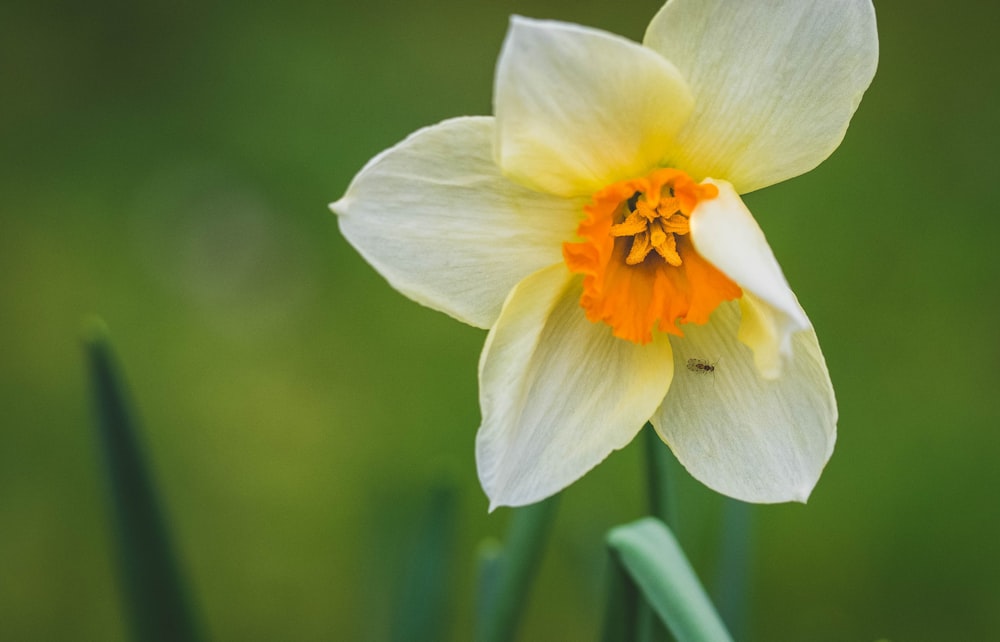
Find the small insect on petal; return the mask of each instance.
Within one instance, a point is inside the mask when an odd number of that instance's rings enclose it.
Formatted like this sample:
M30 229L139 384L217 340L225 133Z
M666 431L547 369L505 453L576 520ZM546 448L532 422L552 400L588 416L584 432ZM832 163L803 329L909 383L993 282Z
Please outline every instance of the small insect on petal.
M687 361L686 367L689 371L700 374L706 374L710 373L714 374L718 361L711 363L706 360L698 358L692 358Z

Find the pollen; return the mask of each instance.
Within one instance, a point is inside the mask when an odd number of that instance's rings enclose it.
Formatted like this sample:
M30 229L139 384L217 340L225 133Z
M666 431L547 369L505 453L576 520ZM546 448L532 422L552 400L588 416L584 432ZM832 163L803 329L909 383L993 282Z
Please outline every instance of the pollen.
M718 191L714 185L696 183L683 171L662 167L643 177L614 183L595 193L576 232L581 241L563 244L563 255L569 270L584 275L584 291L580 302L590 321L608 323L617 337L641 344L651 342L653 329L681 336L680 323L706 323L712 311L721 303L742 296L740 288L698 253L690 240L690 218L699 202L717 197Z

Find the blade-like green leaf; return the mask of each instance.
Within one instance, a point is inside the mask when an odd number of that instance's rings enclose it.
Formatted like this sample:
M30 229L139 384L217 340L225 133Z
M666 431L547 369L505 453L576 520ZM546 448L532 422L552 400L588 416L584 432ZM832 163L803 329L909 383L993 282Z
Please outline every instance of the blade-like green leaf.
M436 642L446 638L448 617L447 612L456 521L456 501L454 487L442 483L432 490L429 506L417 537L407 569L400 584L391 639L397 642Z
M732 640L672 533L660 520L650 517L614 529L608 534L607 541L614 557L637 586L642 594L679 642L724 642Z
M480 590L475 639L479 642L507 642L513 639L527 600L531 583L537 571L547 534L553 520L557 495L538 503L515 509L508 530L507 539L497 556L495 548L482 548L492 559L481 559L480 570L488 575L480 577Z
M133 639L145 641L187 641L200 639L196 622L170 542L166 519L161 511L152 476L144 460L134 421L103 322L91 321L85 331L84 340L95 412L97 432L111 504L125 604Z

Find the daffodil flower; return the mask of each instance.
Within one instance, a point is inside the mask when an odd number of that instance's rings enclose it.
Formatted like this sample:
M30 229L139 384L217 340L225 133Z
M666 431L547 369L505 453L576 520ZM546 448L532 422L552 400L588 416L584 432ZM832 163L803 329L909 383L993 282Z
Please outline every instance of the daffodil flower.
M751 502L806 501L834 448L837 414L834 392L816 336L756 222L739 196L813 169L838 146L876 67L878 45L871 0L670 0L653 19L641 44L593 28L513 17L497 64L493 117L457 117L419 131L371 160L354 179L343 198L331 205L345 237L393 286L413 300L489 331L479 365L481 423L475 444L479 477L492 506L530 504L558 492L628 443L648 420L691 474L720 493Z

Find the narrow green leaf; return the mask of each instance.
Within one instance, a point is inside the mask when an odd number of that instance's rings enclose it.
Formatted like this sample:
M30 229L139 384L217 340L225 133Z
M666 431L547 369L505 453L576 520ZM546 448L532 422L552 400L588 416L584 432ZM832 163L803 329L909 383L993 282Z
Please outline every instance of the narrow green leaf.
M412 555L400 586L396 607L391 639L397 642L436 642L446 638L448 617L447 612L451 572L452 552L454 548L456 517L456 504L454 488L449 485L440 485L432 490L429 506L412 551Z
M724 642L732 640L672 533L660 520L650 517L613 529L606 539L614 556L670 631L679 642Z
M514 510L505 543L494 561L481 563L481 570L492 575L492 581L480 580L479 605L476 612L481 616L476 625L476 641L481 642L508 642L513 639L525 607L531 584L537 572L545 542L553 520L557 498L552 497L541 502Z
M152 476L144 460L129 402L111 348L106 327L99 321L91 321L85 331L84 338L99 442L111 505L125 605L133 639L145 641L187 641L200 639L196 622L171 544L166 519L161 510Z

